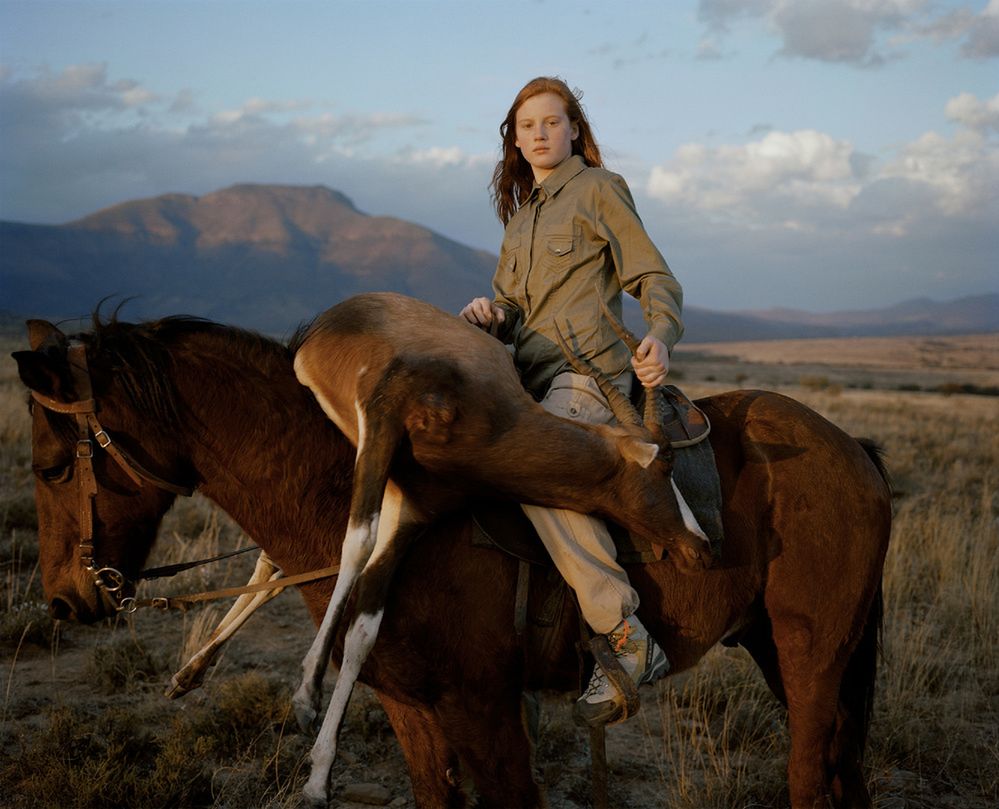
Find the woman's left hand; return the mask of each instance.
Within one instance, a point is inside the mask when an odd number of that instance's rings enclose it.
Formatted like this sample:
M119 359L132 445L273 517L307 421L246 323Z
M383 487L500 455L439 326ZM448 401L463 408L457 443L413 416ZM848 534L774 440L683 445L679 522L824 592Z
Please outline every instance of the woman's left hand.
M650 334L641 341L631 361L637 377L646 388L653 388L664 384L669 371L670 359L668 349L664 343Z

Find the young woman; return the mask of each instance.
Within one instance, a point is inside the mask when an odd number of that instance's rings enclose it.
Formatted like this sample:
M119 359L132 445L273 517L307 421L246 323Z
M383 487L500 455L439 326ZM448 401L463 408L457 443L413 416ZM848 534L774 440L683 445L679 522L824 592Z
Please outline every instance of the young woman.
M602 168L600 152L578 98L561 79L544 77L531 80L517 95L501 127L502 157L495 170L492 185L496 210L506 229L493 286L495 298L477 297L463 309L460 316L513 345L514 357L526 388L553 414L593 423L613 422L607 402L591 378L572 373L557 344L556 327L571 340L574 348L629 394L634 374L647 388L662 385L669 371L669 352L682 334L680 286L644 229L624 179ZM638 597L617 561L614 544L602 520L570 511L523 506L560 572L576 593L583 616L593 631L607 636L623 667L638 684L655 681L669 670L665 655L637 618ZM574 707L577 721L592 726L622 719L624 697L597 666L590 683ZM620 317L623 290L640 300L649 329L633 358L600 315L598 296Z

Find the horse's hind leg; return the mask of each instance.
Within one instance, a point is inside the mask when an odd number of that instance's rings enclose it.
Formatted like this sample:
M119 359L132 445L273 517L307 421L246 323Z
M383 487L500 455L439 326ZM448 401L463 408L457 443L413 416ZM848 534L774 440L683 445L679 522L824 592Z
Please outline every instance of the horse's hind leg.
M822 638L816 636L812 622L800 616L774 619L774 632L787 706L790 737L790 752L787 770L790 799L793 809L815 809L828 807L827 753L834 734L843 664L837 662L833 648L826 648Z
M828 755L828 768L831 775L831 792L835 805L843 807L864 807L873 805L862 766L867 736L874 700L883 606L881 591L879 587L867 618L859 643L849 659L842 682L835 731Z
M326 806L329 773L336 755L338 735L352 691L362 666L375 643L384 613L384 607L393 572L409 543L420 531L422 525L413 520L414 512L397 486L390 481L386 486L376 544L358 580L355 616L347 630L341 666L324 720L311 752L312 772L303 792L307 799L317 805Z

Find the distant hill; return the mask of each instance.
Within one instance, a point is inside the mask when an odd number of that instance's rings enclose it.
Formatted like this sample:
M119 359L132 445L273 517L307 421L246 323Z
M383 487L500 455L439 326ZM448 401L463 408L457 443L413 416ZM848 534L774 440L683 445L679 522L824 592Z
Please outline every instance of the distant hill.
M390 290L412 295L456 313L473 296L487 294L497 256L453 241L425 228L395 218L371 216L357 210L347 196L323 186L238 185L200 197L172 194L119 204L65 225L53 226L0 222L0 313L19 321L27 317L74 318L88 315L103 298L111 298L106 310L129 298L126 315L132 320L182 312L282 335L337 301L362 291ZM813 337L954 334L999 331L999 295L992 294L942 303L919 299L881 310L820 314L784 309L749 312L720 312L687 306L685 343ZM631 327L641 329L638 306L626 307Z
M133 318L185 313L283 334L338 300L363 291L392 290L422 298L453 311L487 290L496 262L494 255L464 246L422 227L393 218L369 216L358 211L344 195L323 187L239 185L201 197L170 195L121 204L60 227L0 222L0 287L5 311L48 317L75 317L89 313L103 297L134 298L125 311Z

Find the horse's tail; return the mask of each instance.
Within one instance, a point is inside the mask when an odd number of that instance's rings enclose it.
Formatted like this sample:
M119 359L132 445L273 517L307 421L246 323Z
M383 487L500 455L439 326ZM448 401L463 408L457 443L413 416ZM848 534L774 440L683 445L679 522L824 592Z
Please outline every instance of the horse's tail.
M854 726L854 740L857 756L863 757L874 706L878 664L881 653L881 642L883 627L883 596L882 585L879 581L860 639L849 660L841 685L840 700Z

